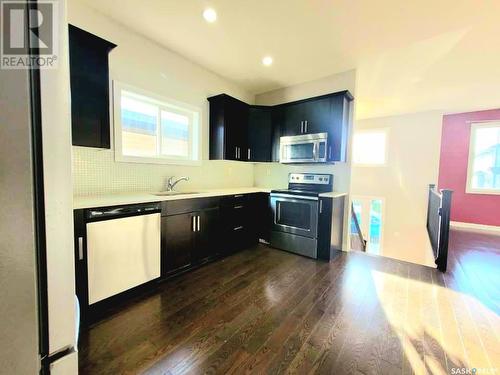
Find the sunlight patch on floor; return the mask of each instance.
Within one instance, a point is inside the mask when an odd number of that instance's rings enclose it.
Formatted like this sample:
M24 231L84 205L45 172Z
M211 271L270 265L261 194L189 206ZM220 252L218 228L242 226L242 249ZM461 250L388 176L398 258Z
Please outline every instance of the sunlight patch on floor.
M453 368L496 368L500 372L500 342L498 336L500 318L476 299L468 295L445 288L443 276L432 270L422 272L421 277L411 278L372 270L371 272L379 302L390 325L402 344L407 363L404 363L409 373L449 374ZM406 299L410 302L403 306L400 302ZM447 368L443 368L440 363L446 363Z

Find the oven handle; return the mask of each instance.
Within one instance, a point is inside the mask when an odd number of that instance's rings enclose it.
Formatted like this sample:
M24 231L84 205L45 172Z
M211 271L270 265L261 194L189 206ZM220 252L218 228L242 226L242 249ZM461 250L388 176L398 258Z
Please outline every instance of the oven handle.
M318 201L319 199L318 197L308 196L302 196L289 194L279 193L271 193L271 197L288 198L290 198L296 200L309 200Z

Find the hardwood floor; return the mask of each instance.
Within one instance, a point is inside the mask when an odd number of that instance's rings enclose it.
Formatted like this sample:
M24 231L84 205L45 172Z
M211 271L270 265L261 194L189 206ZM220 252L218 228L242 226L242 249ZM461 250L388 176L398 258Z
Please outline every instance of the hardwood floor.
M164 374L199 373L228 374L254 373L339 374L451 374L453 368L496 368L496 372L482 372L490 374L500 374L500 236L489 236L455 231L451 234L449 271L445 274L430 268L355 252L341 254L331 263L323 263L262 246L242 252L162 284L153 294L131 302L81 335L79 356L81 374L112 374L125 373Z

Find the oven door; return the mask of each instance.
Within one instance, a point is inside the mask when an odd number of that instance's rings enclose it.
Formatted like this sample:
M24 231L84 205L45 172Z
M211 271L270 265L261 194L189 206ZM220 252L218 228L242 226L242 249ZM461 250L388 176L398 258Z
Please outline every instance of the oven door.
M271 194L271 205L273 212L273 219L272 230L313 238L317 238L318 216L318 197L300 197L292 195L282 194Z

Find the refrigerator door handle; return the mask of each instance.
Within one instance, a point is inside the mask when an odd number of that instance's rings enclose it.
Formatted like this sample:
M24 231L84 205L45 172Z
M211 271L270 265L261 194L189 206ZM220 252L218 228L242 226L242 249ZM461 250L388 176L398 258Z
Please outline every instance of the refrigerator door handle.
M81 237L78 237L78 257L80 261L83 260L84 255L83 254L83 237L79 236Z

